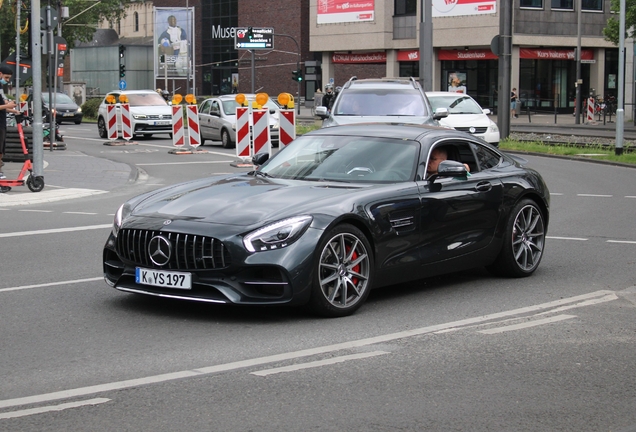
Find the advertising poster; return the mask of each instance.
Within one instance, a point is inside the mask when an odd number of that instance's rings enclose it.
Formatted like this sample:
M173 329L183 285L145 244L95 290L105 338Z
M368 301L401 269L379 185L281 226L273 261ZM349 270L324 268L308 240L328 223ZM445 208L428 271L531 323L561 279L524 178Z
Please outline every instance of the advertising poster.
M448 17L485 14L496 14L496 0L432 0L432 17Z
M375 0L317 0L317 23L320 24L373 21L374 19L374 6Z
M188 68L190 67L193 49L193 40L194 8L154 8L154 39L156 46L154 62L155 66L155 77L162 78L188 77L193 75L192 70L188 75Z
M454 71L456 72L447 72L447 76L448 90L449 92L466 93L466 72L460 72Z

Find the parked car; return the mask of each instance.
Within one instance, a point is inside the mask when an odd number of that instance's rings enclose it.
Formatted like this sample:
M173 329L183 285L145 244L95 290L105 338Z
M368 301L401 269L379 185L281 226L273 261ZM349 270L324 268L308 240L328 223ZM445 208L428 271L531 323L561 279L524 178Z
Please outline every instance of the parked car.
M242 305L310 305L315 312L331 317L350 315L362 305L371 289L485 265L493 273L516 277L530 276L539 266L544 250L549 218L550 192L539 173L522 165L523 160L515 159L467 133L431 126L388 124L361 124L324 128L302 135L268 160L269 153L259 153L253 159L257 170L194 180L146 193L124 203L116 212L114 224L103 251L103 272L108 285L121 291L167 298ZM448 157L438 165L437 174L427 173L427 164L433 151L442 146Z
M488 117L490 111L488 108L484 109L471 97L466 94L450 92L425 92L434 109L441 108L448 108L449 115L439 121L443 125L451 127L457 130L468 132L483 139L493 145L498 146L500 139L500 133L497 124Z
M157 133L163 133L172 134L172 109L166 100L158 93L154 90L133 90L119 91L120 90L108 93L98 108L98 114L97 125L100 138L107 138L107 128L106 124L107 114L107 104L106 100L109 96L113 96L117 102L115 105L118 115L120 110L120 95L125 94L128 98L130 107L131 119L131 128L134 136L142 135L147 138Z
M212 141L221 141L223 148L231 148L235 146L236 142L236 109L239 105L235 99L236 95L224 95L206 99L199 105L199 116L201 140L202 144L207 140ZM273 146L278 146L279 139L280 107L269 98L265 106L269 109L269 124L271 141ZM244 94L250 105L256 98L256 94Z
M368 122L393 122L417 124L439 125L438 120L447 116L447 111L443 108L434 112L419 83L413 78L408 79L402 78L364 79L359 80L353 77L340 90L330 112L326 107L316 107L316 115L323 119L323 127Z
M55 105L53 106L57 124L61 124L64 122L72 122L76 124L81 124L83 117L82 109L75 103L71 97L63 93L58 92L51 94ZM43 108L43 116L48 122L49 114L53 113L49 111L51 104L49 102L49 92L43 92L41 97ZM29 107L32 107L33 98L30 94L26 101L29 103Z

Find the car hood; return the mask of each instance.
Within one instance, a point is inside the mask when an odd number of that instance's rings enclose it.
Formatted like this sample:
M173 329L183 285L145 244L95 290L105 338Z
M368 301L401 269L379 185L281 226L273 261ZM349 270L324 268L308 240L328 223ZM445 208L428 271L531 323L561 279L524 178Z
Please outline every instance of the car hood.
M247 227L299 214L306 214L333 203L342 203L342 196L358 190L364 186L298 181L291 181L244 175L220 178L209 178L181 184L159 190L136 205L131 216L142 217L157 217L174 220L194 220L204 222Z
M135 115L163 115L172 116L172 111L170 106L130 106L130 112Z
M445 126L456 127L489 127L492 121L484 114L449 114L449 116L445 118L439 120L440 124Z
M364 123L386 123L409 124L436 124L434 121L426 117L416 116L359 116L340 116L330 116L325 123L324 126L329 126L344 125Z

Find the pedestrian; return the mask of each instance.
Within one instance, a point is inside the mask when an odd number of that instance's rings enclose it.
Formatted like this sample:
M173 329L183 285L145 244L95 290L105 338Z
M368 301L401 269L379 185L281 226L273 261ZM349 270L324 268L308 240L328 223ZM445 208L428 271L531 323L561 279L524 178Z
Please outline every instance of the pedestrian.
M517 89L513 88L511 92L511 116L514 118L518 118L517 112L516 112L518 101Z
M327 108L327 112L331 112L331 107L333 103L334 94L333 91L333 86L329 84L325 87L325 93L322 98L322 106L326 107Z
M15 113L19 113L15 109L16 105L15 101L6 98L4 92L4 87L11 79L13 72L11 68L5 65L0 65L0 145L0 180L7 178L3 173L2 167L4 163L2 159L5 152L7 124L7 117L6 115L7 111ZM2 186L0 189L0 193L10 192L11 188L7 186Z

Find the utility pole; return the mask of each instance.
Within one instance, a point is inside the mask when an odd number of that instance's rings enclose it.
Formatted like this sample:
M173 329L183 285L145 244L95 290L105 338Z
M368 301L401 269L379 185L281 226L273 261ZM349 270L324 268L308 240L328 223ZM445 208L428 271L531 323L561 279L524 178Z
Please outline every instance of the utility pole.
M625 0L620 0L619 29L619 55L618 88L616 119L616 136L615 155L623 155L624 117L624 84L625 42L625 20L626 4Z
M42 87L41 78L42 64L41 60L42 50L40 30L40 25L31 25L32 62L33 100L33 107L42 107ZM42 109L34 109L33 112L32 134L33 138L33 159L34 167L33 171L35 176L42 176L43 170L43 134ZM31 0L31 23L39 23L41 15L40 10L40 0Z
M578 0L577 5L578 10L577 11L577 32L576 69L576 82L575 84L576 92L575 101L576 99L575 108L575 124L580 124L580 119L582 103L581 86L582 82L581 75L581 22L582 0Z
M419 37L419 52L420 56L419 69L419 81L424 91L433 91L433 86L432 80L433 74L433 35L432 12L432 0L421 0L421 17Z
M512 41L512 6L510 1L499 1L500 9L500 30L499 45L498 49L500 54L498 64L498 102L497 121L500 132L501 139L507 138L510 133L510 115L511 93L511 63Z

